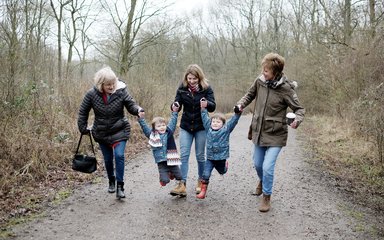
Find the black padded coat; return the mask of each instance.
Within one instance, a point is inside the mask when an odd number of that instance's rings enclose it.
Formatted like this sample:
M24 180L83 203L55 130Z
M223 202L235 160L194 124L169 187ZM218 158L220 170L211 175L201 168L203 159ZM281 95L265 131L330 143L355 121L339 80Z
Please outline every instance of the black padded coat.
M204 130L204 128L201 116L200 99L204 97L207 101L207 109L209 113L215 111L216 107L215 99L213 89L209 86L205 90L200 86L200 90L193 94L187 89L189 88L182 85L177 89L175 100L175 102L179 102L180 106L179 112L183 107L184 109L182 115L180 124L180 128L190 132L194 132Z
M87 91L79 109L78 120L78 125L79 131L83 133L87 131L87 127L90 109L93 109L94 115L95 115L92 130L92 135L97 143L112 144L124 140L128 140L130 135L130 124L124 113L124 106L130 114L137 115L140 108L136 103L132 96L128 92L127 88L124 82L118 80L117 89L113 94L111 94L108 103L105 103L101 92L95 87Z

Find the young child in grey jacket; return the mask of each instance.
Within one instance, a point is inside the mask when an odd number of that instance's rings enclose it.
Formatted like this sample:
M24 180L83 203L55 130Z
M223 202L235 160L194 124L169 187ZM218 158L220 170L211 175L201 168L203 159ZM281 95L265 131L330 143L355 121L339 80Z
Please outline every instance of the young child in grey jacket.
M206 101L203 99L201 99L201 114L206 133L206 159L204 171L202 180L202 184L201 191L196 197L202 199L206 198L207 188L212 171L215 169L222 175L226 173L228 169L229 147L229 140L230 134L234 129L238 122L241 115L241 112L238 107L235 107L235 113L227 122L223 113L216 113L210 118L206 109Z
M145 113L140 111L138 120L145 136L149 139L149 143L151 147L155 162L158 166L160 185L164 186L174 179L178 180L178 186L169 193L174 196L186 197L186 190L182 181L181 172L179 166L181 163L177 150L173 134L176 128L178 113L178 106L173 104L171 117L169 123L162 117L156 117L152 120L151 127L148 126L145 120Z

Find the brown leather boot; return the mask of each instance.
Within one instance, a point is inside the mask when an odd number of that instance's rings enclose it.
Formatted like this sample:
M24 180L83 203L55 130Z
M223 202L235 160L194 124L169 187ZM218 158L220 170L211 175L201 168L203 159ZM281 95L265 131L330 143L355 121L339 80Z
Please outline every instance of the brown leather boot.
M260 196L262 193L262 183L260 180L256 188L255 195Z
M208 184L204 183L202 183L201 188L201 190L199 194L197 195L195 196L200 199L204 199L206 197L207 189Z
M172 190L171 190L170 194L173 196L177 196L184 197L187 195L186 190L185 182L183 181L179 181L177 186Z
M196 194L199 194L201 192L202 180L200 179L198 179L196 189L195 187Z
M260 212L267 212L269 211L271 206L270 201L271 195L267 195L263 194L261 202L259 209Z

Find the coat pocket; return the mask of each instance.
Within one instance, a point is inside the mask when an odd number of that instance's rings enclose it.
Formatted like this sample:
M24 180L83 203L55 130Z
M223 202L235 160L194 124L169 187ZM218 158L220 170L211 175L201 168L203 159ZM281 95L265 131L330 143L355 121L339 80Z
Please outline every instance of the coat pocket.
M264 129L266 133L273 133L278 135L287 133L288 130L283 118L277 117L267 117L266 116L265 121Z

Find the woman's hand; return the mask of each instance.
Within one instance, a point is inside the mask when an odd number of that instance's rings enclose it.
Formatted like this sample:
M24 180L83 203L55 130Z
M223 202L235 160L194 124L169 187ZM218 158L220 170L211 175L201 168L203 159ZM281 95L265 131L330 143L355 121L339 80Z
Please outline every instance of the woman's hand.
M295 129L298 127L298 123L296 120L294 121L290 124L290 128L291 126L294 130Z
M241 105L238 105L234 106L234 112L237 114L239 114L243 112L242 106Z

